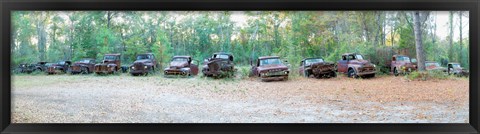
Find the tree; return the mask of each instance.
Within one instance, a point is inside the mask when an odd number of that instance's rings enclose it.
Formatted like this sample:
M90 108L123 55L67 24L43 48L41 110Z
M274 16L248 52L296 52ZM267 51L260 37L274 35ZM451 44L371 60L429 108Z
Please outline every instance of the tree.
M421 71L425 71L425 59L423 45L422 40L423 42L422 36L422 32L420 20L420 13L419 11L415 11L413 16L414 20L414 29L415 37L416 51L418 63L418 70Z

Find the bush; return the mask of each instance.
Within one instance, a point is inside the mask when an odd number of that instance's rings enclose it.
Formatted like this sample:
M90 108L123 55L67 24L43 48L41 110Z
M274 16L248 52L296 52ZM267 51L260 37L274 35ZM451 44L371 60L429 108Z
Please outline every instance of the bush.
M248 78L250 73L250 66L239 66L237 67L238 71L239 77L243 79L246 78Z
M416 72L413 72L407 75L405 75L405 78L411 80L421 80L425 81L431 79L447 79L452 78L449 75L442 71L435 70L435 71Z

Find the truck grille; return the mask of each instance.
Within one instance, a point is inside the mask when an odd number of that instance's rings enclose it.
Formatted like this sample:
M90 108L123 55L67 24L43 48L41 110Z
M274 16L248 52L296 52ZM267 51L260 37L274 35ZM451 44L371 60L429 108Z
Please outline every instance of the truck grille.
M72 71L81 71L81 70L80 66L72 66Z
M135 69L133 70L144 70L144 65L141 63L136 63L133 65Z
M375 68L373 67L365 67L367 68L362 68L361 72L368 72L375 71Z
M213 63L209 63L208 66L210 71L216 70L214 71L216 71L220 69L220 66L218 62L211 62Z

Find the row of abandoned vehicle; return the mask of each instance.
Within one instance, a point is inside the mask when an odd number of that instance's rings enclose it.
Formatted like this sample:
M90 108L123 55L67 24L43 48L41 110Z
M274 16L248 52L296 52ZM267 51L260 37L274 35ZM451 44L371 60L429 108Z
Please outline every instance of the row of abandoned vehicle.
M136 55L136 60L131 66L121 66L121 54L105 54L102 63L96 63L94 58L86 58L73 63L70 61L61 61L57 63L38 62L37 64L20 64L16 71L20 73L29 73L37 71L45 72L48 74L69 73L74 74L87 74L91 73L102 74L114 74L118 72L129 73L135 76L140 75L147 75L156 71L160 66L153 53L146 53ZM298 70L300 75L307 77L324 78L336 77L337 72L345 74L349 77L353 77L357 78L361 77L365 78L374 77L377 71L377 66L364 59L362 55L357 53L345 53L337 63L326 62L321 58L305 58L300 62L300 66ZM251 67L250 76L259 77L262 81L273 80L287 80L290 72L289 68L279 56L263 56L258 58L255 62L251 62ZM209 58L204 60L203 66L201 71L204 76L218 78L233 75L236 71L233 60L234 60L232 53L219 52L214 54ZM175 75L186 76L197 75L199 72L198 61L193 60L191 56L173 56L168 67L163 69L164 76L171 76ZM386 65L390 72L396 76L409 73L417 70L416 60L404 55L393 55L391 59L387 61ZM459 63L448 63L447 68L441 67L439 63L431 61L427 61L425 66L427 70L438 70L449 74L453 74L461 76L468 76L468 71L462 68Z

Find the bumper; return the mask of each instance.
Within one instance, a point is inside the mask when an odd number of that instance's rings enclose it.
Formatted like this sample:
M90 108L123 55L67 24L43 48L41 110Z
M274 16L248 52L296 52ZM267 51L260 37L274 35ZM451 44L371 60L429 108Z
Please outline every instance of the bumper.
M281 75L279 76L265 76L261 77L262 82L263 81L278 80L284 80L288 78L288 75Z
M71 70L71 73L82 73L82 71L80 70Z
M374 74L377 72L375 71L372 71L368 72L360 72L356 74L359 76L361 76Z
M132 74L144 74L149 72L146 70L130 70L129 72Z
M164 75L187 75L190 73L187 71L183 71L179 69L166 69L168 70L164 70Z
M409 73L417 70L415 69L417 68L410 67L406 67L408 68L403 68L398 70L400 74L401 73Z
M47 72L49 74L56 74L63 73L63 71L62 70L54 69L48 69Z

